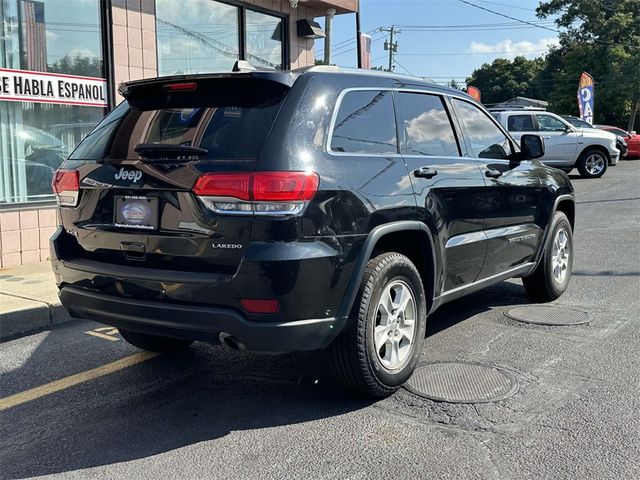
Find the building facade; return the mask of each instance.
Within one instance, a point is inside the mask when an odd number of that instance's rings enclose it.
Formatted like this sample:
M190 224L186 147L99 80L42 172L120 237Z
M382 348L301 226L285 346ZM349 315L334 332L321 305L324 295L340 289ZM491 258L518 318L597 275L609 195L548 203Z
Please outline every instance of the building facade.
M57 227L55 204L50 184L54 170L105 114L123 99L116 93L119 82L177 74L229 71L237 59L247 60L258 67L290 69L313 65L315 60L314 40L298 36L297 21L325 16L327 9L335 9L338 14L356 12L357 0L159 0L0 0L0 269L45 260L49 257L48 240Z

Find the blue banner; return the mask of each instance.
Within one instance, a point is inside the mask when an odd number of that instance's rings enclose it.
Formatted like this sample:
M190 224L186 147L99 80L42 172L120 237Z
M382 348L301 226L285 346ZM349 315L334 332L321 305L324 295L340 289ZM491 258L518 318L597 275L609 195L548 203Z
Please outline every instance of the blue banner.
M580 114L580 118L590 124L593 124L594 108L594 79L587 72L583 72L580 78L578 92L577 94Z

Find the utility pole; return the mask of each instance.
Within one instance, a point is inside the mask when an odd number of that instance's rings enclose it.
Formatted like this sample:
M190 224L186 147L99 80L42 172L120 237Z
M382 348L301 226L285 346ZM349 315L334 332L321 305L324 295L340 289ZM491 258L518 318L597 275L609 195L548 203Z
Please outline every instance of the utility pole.
M336 13L336 9L327 9L325 19L325 30L324 53L324 65L331 65L331 53L332 29L332 25L333 19Z
M394 35L402 32L396 29L394 25L389 28L380 28L380 31L389 32L391 38L387 41L385 41L384 48L385 50L389 51L389 62L388 71L392 72L394 68L394 57L398 50L398 43L396 40L394 43Z

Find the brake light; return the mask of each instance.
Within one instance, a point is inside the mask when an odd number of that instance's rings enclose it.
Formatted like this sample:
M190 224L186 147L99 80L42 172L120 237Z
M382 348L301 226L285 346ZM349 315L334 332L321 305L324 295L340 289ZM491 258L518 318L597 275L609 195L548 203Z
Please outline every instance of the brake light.
M76 170L59 169L54 174L52 181L52 189L57 198L58 204L62 206L69 206L74 207L77 205L79 197L79 172Z
M319 183L319 175L314 172L247 172L245 173L210 173L200 176L193 188L194 192L208 208L218 213L239 214L274 215L295 215L301 213L317 191Z
M218 174L205 174L199 177L193 189L194 193L199 196L231 197L243 200L250 200L250 195L251 173L220 173Z
M181 83L175 83L164 85L164 89L171 91L193 91L197 89L197 83L195 82L183 82Z

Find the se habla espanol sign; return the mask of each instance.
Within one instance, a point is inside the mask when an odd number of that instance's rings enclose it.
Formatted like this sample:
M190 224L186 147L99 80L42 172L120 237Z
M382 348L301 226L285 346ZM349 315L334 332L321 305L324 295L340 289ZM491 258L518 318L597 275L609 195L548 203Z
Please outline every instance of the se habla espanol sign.
M0 69L0 101L36 102L101 107L108 107L106 79L100 78L9 69Z

